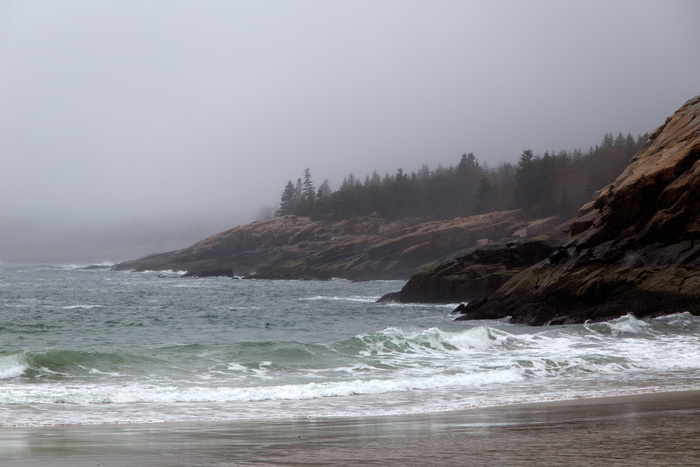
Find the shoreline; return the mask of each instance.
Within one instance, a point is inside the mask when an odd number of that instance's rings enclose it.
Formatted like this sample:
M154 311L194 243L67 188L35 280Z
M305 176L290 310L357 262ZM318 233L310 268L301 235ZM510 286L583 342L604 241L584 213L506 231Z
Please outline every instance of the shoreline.
M700 423L700 390L693 390L527 403L414 415L337 418L118 425L84 425L41 427L0 427L0 464L9 467L48 466L152 466L319 465L585 465L700 465Z

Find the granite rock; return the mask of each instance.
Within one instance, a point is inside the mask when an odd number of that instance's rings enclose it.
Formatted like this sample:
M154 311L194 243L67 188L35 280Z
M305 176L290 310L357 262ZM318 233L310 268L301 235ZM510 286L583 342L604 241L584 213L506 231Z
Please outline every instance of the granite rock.
M405 279L418 269L433 265L450 257L465 254L473 250L476 246L498 242L504 238L513 238L515 232L527 229L537 233L545 225L557 224L555 218L536 221L524 220L522 211L514 210L440 221L422 222L418 219L407 219L388 221L375 216L338 221L314 221L308 218L289 216L253 223L222 232L181 250L151 255L139 259L118 264L114 268L122 270L185 270L188 275L201 276L221 275L230 276L244 276L265 279L324 279L336 277L354 280L385 279Z
M700 95L688 101L662 125L651 133L642 151L635 155L621 175L612 183L598 192L592 201L581 207L574 219L545 234L514 245L495 246L418 273L411 278L402 291L386 298L404 301L470 302L459 309L460 319L508 318L511 322L535 325L578 323L607 320L630 313L638 317L650 317L682 312L700 314ZM521 249L527 249L532 254L520 254Z

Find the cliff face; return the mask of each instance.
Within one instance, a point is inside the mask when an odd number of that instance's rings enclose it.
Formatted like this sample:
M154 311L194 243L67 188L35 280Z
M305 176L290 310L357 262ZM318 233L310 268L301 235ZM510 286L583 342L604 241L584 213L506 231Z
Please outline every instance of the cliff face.
M532 222L523 220L521 212L516 210L443 221L423 222L413 219L390 222L374 216L342 221L312 221L307 218L289 216L245 225L215 235L182 250L152 255L118 264L115 268L122 270L187 270L189 275L205 276L216 275L232 275L271 279L322 279L338 277L356 280L381 279L404 279L417 269L487 244L517 238L525 238L546 230L556 223L553 218Z
M634 157L621 175L580 209L575 219L542 237L522 243L474 253L412 278L401 292L390 298L409 301L414 298L433 294L433 301L471 300L470 304L459 309L463 314L460 319L510 318L514 322L536 325L574 323L611 319L628 313L641 317L688 311L700 315L700 95L685 104L661 126L652 132L643 150ZM455 283L447 294L435 292L444 281ZM480 282L492 283L491 289L474 286ZM535 252L529 256L518 253L523 249ZM492 259L500 256L507 259L493 264Z

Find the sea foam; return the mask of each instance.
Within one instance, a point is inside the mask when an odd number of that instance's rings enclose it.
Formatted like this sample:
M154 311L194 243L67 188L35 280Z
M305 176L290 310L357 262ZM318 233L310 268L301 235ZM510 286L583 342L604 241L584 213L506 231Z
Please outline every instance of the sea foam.
M15 378L23 374L27 370L29 366L27 363L23 352L9 353L11 354L0 355L0 379L8 379Z

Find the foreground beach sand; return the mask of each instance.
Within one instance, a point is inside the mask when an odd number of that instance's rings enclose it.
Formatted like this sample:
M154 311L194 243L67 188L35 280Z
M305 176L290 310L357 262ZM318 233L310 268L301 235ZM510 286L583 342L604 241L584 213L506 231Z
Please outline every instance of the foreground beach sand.
M0 428L0 465L11 467L42 466L219 466L256 465L511 465L562 465L677 466L700 465L700 391L689 391L506 406L413 416L317 419L274 421L183 424L72 426L44 428Z

